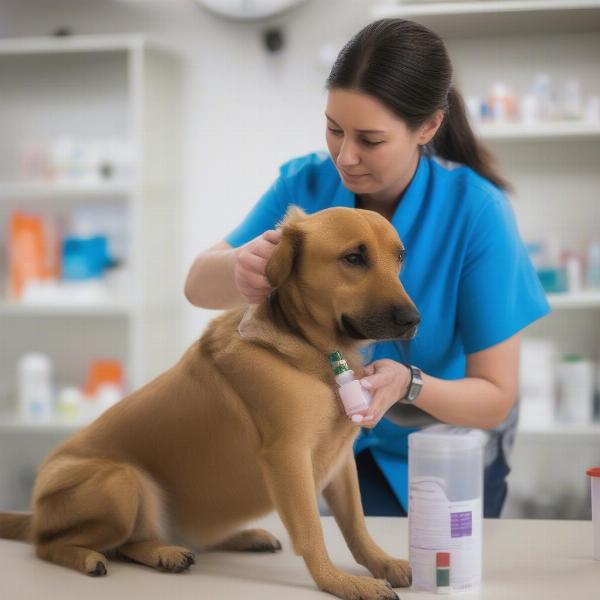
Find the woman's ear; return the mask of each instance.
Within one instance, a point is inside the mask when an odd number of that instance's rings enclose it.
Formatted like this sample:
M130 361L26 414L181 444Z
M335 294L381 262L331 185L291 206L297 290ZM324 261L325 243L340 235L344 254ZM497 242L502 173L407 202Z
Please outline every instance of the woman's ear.
M301 251L303 233L300 224L306 217L306 213L294 205L291 205L288 210L280 226L282 230L282 237L268 263L266 270L266 276L271 286L275 288L279 287L291 274L297 264Z
M442 124L444 118L444 114L442 110L438 110L422 125L418 140L418 144L423 146L428 144L435 135Z

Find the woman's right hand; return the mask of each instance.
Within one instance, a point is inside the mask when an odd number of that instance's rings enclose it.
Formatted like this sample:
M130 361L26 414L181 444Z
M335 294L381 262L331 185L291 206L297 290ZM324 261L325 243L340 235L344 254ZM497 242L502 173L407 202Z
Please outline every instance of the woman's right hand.
M245 301L250 304L259 304L273 289L265 275L268 262L281 238L281 230L267 230L261 235L239 248L237 252L234 271L234 279L236 287Z

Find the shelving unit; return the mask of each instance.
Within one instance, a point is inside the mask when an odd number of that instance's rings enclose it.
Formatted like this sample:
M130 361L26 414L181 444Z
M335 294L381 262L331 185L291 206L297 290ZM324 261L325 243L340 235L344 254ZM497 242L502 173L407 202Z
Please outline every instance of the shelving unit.
M0 184L0 202L9 202L22 199L44 199L60 201L66 199L91 200L129 197L134 191L131 186L123 183L113 183L91 184L23 182L5 182Z
M86 316L90 317L99 316L112 316L131 317L135 315L135 310L133 306L124 302L111 301L103 303L97 302L92 304L74 303L69 304L67 303L48 305L40 304L39 305L33 304L29 305L20 303L8 303L0 304L0 318L17 317L32 318L39 317L43 318L57 316Z
M600 309L600 290L596 291L584 291L576 293L554 294L547 295L551 307L554 309L570 309L593 308Z
M600 123L589 123L582 121L557 121L527 126L520 123L508 123L500 125L492 124L477 124L475 129L479 137L487 141L503 141L510 142L521 141L542 142L567 140L589 140L596 141L600 140Z
M430 2L416 0L412 2L392 1L385 1L376 5L372 12L374 18L398 17L416 20L437 31L445 37L481 37L500 34L514 35L520 33L553 33L598 31L600 27L600 16L598 12L600 5L599 0L492 0L453 2Z
M554 436L558 436L562 439L567 438L576 438L585 437L592 440L600 438L600 423L596 422L588 425L576 425L555 423L546 427L532 428L533 427L521 428L518 430L519 436L525 436L531 438L550 435Z
M86 423L82 420L73 421L57 418L47 423L24 422L15 416L16 368L19 357L29 351L42 351L51 357L57 386L83 386L91 359L103 358L119 359L124 365L128 391L136 389L172 365L180 355L178 310L181 292L176 277L178 266L180 163L179 137L180 93L180 62L175 54L140 35L0 39L0 79L3 83L0 116L0 351L0 467L4 482L0 489L0 507L25 508L35 467L54 443ZM77 207L98 206L120 207L127 232L124 286L102 300L76 303L71 299L50 304L12 303L5 298L8 218L14 209L64 216ZM125 181L93 183L39 181L23 182L17 179L17 148L22 142L48 143L61 136L88 141L109 138L127 141L133 152L132 176Z

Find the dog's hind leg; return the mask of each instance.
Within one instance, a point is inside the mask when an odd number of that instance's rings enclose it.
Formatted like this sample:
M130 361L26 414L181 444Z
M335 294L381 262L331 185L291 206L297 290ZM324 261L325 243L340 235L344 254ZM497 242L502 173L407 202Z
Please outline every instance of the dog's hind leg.
M134 529L140 502L140 473L131 466L98 459L88 459L66 456L59 456L43 466L38 477L34 491L33 506L32 539L38 557L95 576L107 574L107 561L104 552L121 544L129 539Z
M38 557L94 576L103 575L107 572L107 553L112 553L130 543L156 539L161 535L162 501L158 488L150 478L138 469L130 465L99 459L90 459L62 456L54 459L42 468L34 492L33 540Z
M262 529L249 529L238 532L220 543L209 547L208 550L229 551L266 552L275 552L281 550L282 546L278 539L267 531Z

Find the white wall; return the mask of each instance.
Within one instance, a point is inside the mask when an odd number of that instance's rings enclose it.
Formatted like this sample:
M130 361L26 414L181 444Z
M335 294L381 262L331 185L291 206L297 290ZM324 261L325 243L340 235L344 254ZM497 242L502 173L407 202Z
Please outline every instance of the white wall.
M217 242L238 223L275 177L279 164L294 156L324 147L324 83L328 70L319 61L319 47L330 42L338 48L354 33L368 22L372 0L310 0L289 13L261 23L244 23L225 21L203 11L190 0L28 0L24 2L0 0L0 37L48 35L60 27L67 27L80 34L143 32L177 51L184 60L184 121L186 125L183 141L183 212L180 277L182 288L186 272L197 252ZM194 308L185 301L182 291L183 345L187 346L215 313ZM268 55L262 44L261 33L268 25L281 25L288 42L278 56Z

